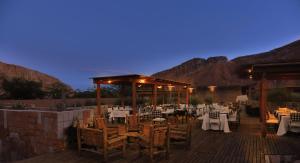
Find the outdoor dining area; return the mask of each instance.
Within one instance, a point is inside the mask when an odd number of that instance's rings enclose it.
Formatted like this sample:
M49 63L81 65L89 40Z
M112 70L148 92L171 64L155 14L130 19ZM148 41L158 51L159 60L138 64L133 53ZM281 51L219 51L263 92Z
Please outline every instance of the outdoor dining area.
M209 102L191 105L191 94L195 92L189 83L178 82L140 75L130 75L99 77L92 78L97 87L97 108L93 112L91 121L87 123L80 120L76 123L77 150L69 150L57 153L52 153L27 161L31 162L40 162L46 158L55 162L63 161L78 162L151 162L265 162L275 160L300 160L300 151L299 134L288 134L290 131L298 133L300 124L299 108L287 105L279 107L269 107L267 97L268 80L299 79L300 63L296 64L282 64L252 65L251 70L245 69L246 77L250 74L253 80L258 80L259 106L259 116L248 115L245 108L248 98L244 95L237 97L235 102ZM103 103L101 97L101 88L107 86L118 86L120 95L118 103L108 104Z
M279 136L282 136L286 134L287 132L300 133L300 113L297 109L285 108L287 107L283 108L279 108L274 111L274 113L270 113L270 111L268 111L266 119L266 122L269 128L277 128L277 132L275 133Z
M125 75L121 76L97 77L92 79L97 86L97 109L91 124L83 124L78 121L77 130L78 152L87 151L97 153L103 156L103 161L108 161L110 154L116 152L121 153L125 158L127 153L128 148L139 151L139 156L144 155L149 156L150 161L154 161L156 155L163 155L167 160L171 149L169 144L176 144L183 145L183 148L189 149L191 144L191 134L192 130L191 123L191 117L189 113L189 96L192 90L190 84L160 79L139 75ZM101 84L110 85L118 85L124 88L123 86L130 86L131 106L125 105L122 95L123 89L120 92L121 105L110 106L101 104ZM177 103L157 105L157 97L165 95L169 97L176 92ZM141 96L151 99L151 105L137 105L137 99ZM182 104L181 94L184 95L185 104Z

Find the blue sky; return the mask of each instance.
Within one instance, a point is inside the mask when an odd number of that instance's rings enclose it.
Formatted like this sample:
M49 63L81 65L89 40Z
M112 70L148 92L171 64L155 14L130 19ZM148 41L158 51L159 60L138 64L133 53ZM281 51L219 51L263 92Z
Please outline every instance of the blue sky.
M300 35L300 0L253 0L249 1L243 0L193 0L189 1L163 0L75 0L0 0L0 60L6 62L25 66L54 76L69 84L74 88L86 89L91 86L90 76L113 75L131 73L139 73L148 75L174 66L194 57L206 58L212 56L224 55L231 59L238 56L267 51L299 39Z

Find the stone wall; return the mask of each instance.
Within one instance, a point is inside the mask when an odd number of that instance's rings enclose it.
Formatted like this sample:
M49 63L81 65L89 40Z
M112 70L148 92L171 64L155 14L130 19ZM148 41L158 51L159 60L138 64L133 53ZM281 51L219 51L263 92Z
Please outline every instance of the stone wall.
M13 161L22 159L50 152L58 151L63 150L67 147L67 135L66 130L71 126L74 119L77 118L81 120L86 123L93 117L94 113L94 109L86 109L84 110L78 110L58 112L50 111L24 110L0 110L0 162Z

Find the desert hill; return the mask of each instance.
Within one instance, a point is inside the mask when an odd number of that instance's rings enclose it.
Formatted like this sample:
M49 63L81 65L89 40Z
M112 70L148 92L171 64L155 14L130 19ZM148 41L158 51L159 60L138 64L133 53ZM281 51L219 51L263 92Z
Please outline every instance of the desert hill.
M263 63L291 62L300 61L300 40L294 42L279 48L266 52L257 54L238 57L232 60L229 60L224 56L211 57L207 59L199 58L194 58L172 68L153 74L154 78L155 77L191 83L194 87L206 87L210 85L215 85L219 87L229 87L242 86L247 85L253 83L253 81L245 79L241 79L237 73L239 68L244 65Z

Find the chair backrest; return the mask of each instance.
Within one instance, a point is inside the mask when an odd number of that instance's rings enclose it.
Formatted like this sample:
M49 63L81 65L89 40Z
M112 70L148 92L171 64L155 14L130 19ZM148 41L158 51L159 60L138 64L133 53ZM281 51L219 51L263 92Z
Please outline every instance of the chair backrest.
M155 147L162 147L167 145L169 140L169 129L168 125L155 125L151 126L151 139L150 139Z
M220 115L220 112L214 111L210 112L209 113L209 118L215 119L219 119Z
M152 125L146 124L142 124L141 127L141 132L140 133L143 138L147 140L148 143L150 140L152 128Z
M106 126L105 119L100 117L96 117L94 118L95 126L97 129L102 129L106 128Z
M175 116L172 116L168 117L167 121L168 119L168 123L173 124L177 124L178 122L178 118Z
M101 130L86 128L78 128L77 130L78 137L76 138L80 141L77 141L82 145L95 146L99 147L103 147L103 131Z
M299 122L300 120L300 112L293 112L295 113L290 113L290 118L292 122Z
M133 130L137 130L139 127L139 119L138 115L128 115L130 116L126 116L126 121L127 129L128 131Z
M161 118L162 116L162 114L160 110L153 110L152 113L152 117L155 118Z

